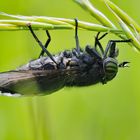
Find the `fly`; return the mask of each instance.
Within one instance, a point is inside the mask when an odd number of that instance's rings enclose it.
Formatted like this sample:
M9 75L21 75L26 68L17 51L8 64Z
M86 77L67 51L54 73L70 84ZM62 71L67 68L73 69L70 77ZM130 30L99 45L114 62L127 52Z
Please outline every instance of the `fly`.
M118 50L115 43L127 42L131 42L131 39L125 40L110 40L104 50L100 42L101 39L105 37L108 34L106 33L99 37L100 32L96 34L94 47L87 45L84 50L80 48L78 34L78 21L79 20L75 19L75 34L76 48L70 50L66 50L56 55L52 55L47 49L48 46L51 40L51 37L47 29L46 32L48 39L44 46L42 43L37 37L32 29L31 25L28 25L30 31L33 36L38 43L42 50L40 54L38 59L31 61L27 64L18 68L18 69L6 72L0 73L0 85L1 95L13 95L11 96L17 95L16 92L20 95L46 95L57 91L65 86L69 87L76 86L86 86L93 85L99 83L105 84L116 76L119 67L126 67L128 62L123 62L119 64L116 58L117 58L118 54ZM44 53L46 53L47 57L44 56Z

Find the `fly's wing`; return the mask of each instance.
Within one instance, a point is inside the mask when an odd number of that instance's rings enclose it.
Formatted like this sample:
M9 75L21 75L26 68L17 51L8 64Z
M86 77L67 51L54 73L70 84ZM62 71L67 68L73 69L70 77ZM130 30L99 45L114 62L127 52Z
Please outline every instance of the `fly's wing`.
M22 95L28 96L29 95L40 95L49 94L58 90L65 86L66 79L67 80L69 80L70 71L66 70L32 70L26 71L19 70L21 71L12 71L1 73L0 74L0 85L1 95Z

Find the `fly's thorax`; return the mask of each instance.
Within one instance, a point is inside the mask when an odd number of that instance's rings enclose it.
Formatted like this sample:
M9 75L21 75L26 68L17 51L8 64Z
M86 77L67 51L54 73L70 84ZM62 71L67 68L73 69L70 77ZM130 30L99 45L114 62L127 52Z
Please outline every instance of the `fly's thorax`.
M103 78L105 84L106 82L112 80L116 75L118 71L118 62L115 58L109 57L107 57L107 58L103 60L103 65L104 77Z

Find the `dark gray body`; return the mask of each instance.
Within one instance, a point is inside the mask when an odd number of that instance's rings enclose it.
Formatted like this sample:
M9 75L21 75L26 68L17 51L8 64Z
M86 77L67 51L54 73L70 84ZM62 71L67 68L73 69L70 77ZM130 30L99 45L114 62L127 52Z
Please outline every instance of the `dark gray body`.
M27 64L21 67L14 71L4 72L5 73L0 73L0 90L3 92L9 92L12 94L18 93L24 95L40 95L49 94L54 92L64 87L65 86L85 86L95 84L100 82L104 83L104 78L105 74L103 69L103 65L102 61L90 56L89 54L84 51L81 51L81 53L80 57L78 57L71 51L65 51L57 55L53 56L56 62L60 64L60 67L57 67L55 63L48 57L42 57L38 59L31 61ZM116 76L113 76L110 80L114 78Z

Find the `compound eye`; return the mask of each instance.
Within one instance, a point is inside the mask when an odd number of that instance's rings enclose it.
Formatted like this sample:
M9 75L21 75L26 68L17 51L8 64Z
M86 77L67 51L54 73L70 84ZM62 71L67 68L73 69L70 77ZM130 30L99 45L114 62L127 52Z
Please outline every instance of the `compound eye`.
M116 75L118 71L118 63L116 59L109 57L107 58L103 61L103 66L105 74L105 77L107 81L112 80Z

